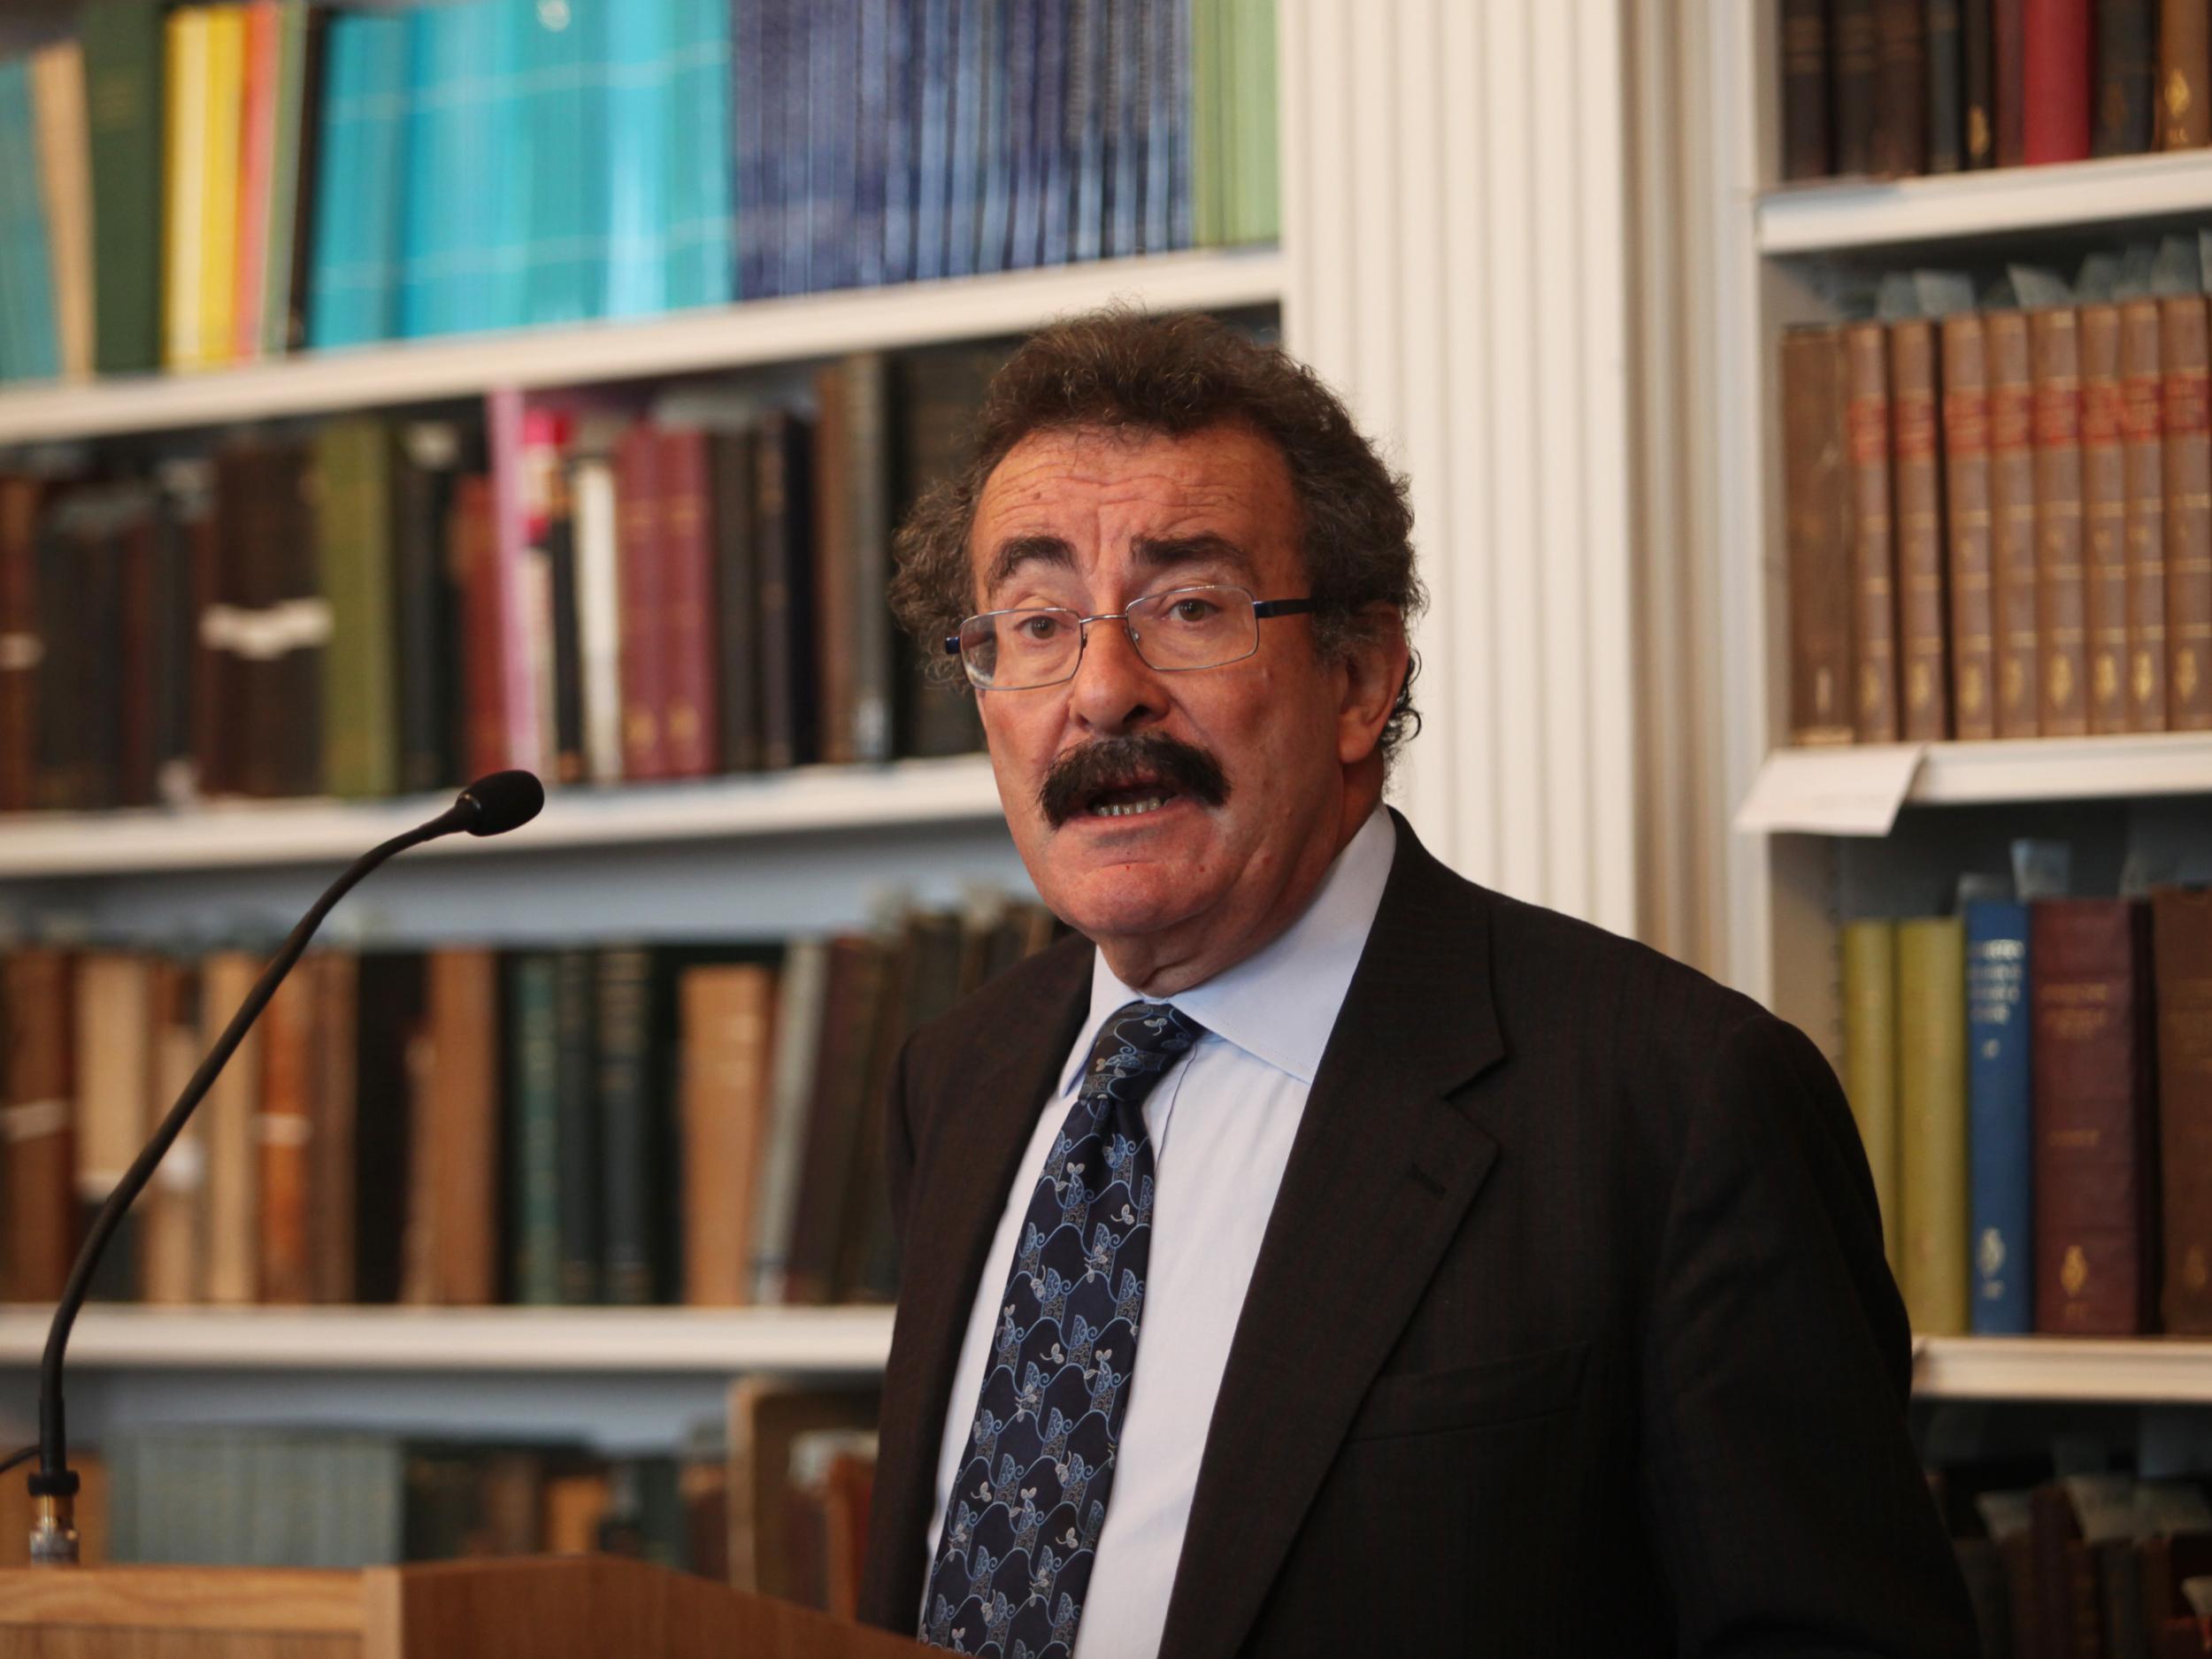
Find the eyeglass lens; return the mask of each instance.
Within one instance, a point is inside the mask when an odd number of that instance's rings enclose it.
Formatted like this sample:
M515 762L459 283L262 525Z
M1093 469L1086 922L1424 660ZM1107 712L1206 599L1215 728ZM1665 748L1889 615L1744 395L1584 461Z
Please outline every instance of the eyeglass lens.
M1179 671L1217 666L1251 655L1257 647L1257 624L1251 595L1237 588L1203 587L1171 590L1134 600L1126 607L1125 624L1141 659L1157 671ZM1074 672L1081 650L1082 620L1074 611L1051 607L1005 611L967 618L959 635L963 659L978 684L1008 689L1042 686L1069 679ZM1110 618L1093 626L1114 626Z

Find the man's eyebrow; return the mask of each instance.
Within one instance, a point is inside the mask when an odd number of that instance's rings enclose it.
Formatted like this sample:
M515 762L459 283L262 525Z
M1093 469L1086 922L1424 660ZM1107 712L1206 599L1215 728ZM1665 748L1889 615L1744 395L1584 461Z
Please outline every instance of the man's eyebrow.
M1073 546L1064 539L1042 533L1012 537L1000 543L992 557L984 585L987 592L993 590L1026 564L1040 563L1061 568L1071 568L1075 561Z
M1253 563L1243 549L1223 535L1209 532L1179 536L1136 537L1131 546L1137 561L1156 570L1208 562L1225 564L1238 572L1249 574Z

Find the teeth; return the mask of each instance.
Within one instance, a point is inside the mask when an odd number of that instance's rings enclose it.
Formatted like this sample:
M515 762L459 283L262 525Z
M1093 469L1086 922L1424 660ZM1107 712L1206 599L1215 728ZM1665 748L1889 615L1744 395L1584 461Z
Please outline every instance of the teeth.
M1091 810L1093 816L1117 817L1137 815L1155 810L1165 804L1168 797L1162 796L1127 803L1094 805Z

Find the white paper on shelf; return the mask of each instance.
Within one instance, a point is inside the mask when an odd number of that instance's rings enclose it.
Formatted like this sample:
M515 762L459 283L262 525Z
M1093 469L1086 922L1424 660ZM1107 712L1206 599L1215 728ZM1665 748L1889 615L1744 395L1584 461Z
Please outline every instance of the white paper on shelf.
M1877 837L1888 835L1909 792L1926 750L1924 743L1781 749L1770 753L1736 815L1733 826L1740 832L1790 832Z

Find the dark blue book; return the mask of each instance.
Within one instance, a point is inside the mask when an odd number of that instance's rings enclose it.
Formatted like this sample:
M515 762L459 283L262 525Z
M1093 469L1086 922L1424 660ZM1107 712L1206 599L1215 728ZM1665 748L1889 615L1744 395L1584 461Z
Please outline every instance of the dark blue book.
M1136 0L1140 19L1140 71L1143 90L1141 119L1143 151L1141 216L1139 252L1158 252L1172 248L1173 188L1172 164L1173 126L1170 112L1175 81L1171 54L1177 48L1173 19L1184 0Z
M969 275L977 270L986 108L984 86L989 10L987 0L956 0L953 50L953 79L946 236L946 275Z
M1100 258L1104 247L1107 18L1107 0L1071 0L1067 125L1073 152L1071 166L1071 257L1078 261Z
M1045 161L1038 144L1038 122L1041 103L1039 35L1044 0L1009 0L1005 50L1009 162L1007 269L1026 268L1038 264L1042 180Z
M806 291L821 291L849 287L852 284L852 207L855 186L856 108L858 14L849 4L814 8L808 13L806 56Z
M1013 39L1014 16L1021 0L981 0L983 29L980 88L982 134L977 243L974 269L983 273L1008 269L1015 153L1012 119L1012 81L1017 71Z
M1193 135L1195 130L1193 111L1193 0L1153 0L1164 22L1163 57L1166 96L1169 209L1168 248L1183 249L1193 246Z
M919 98L918 87L922 8L919 0L886 0L886 117L884 134L882 228L883 281L902 283L915 276L914 212Z
M1064 0L1041 0L1037 55L1035 142L1040 265L1065 264L1070 256L1072 157L1068 122L1069 8Z
M812 68L810 12L804 0L774 0L769 48L770 96L775 121L772 169L772 212L777 227L777 256L780 267L778 291L786 295L810 292L810 258L813 242L812 179L810 165L810 98Z
M893 58L889 37L891 0L858 0L856 74L858 92L853 170L850 227L850 279L856 286L876 287L885 280L885 221L887 157L891 115L890 77Z
M736 251L738 295L741 298L763 297L777 291L772 284L781 271L769 257L772 242L768 219L771 156L767 76L768 6L760 0L733 0L730 27L732 42L733 231Z
M1140 132L1141 61L1138 0L1106 0L1107 35L1106 69L1102 82L1105 147L1104 250L1109 257L1127 257L1138 251L1141 219L1141 140Z
M2032 1273L2032 1172L2033 1158L2028 987L2027 906L2014 900L1970 901L1964 909L1968 1009L1969 1071L1968 1075L1972 1273L1971 1318L1975 1334L2028 1334L2035 1329Z
M947 214L950 179L955 19L956 0L918 0L920 15L920 52L917 93L916 188L913 223L915 280L929 280L947 275Z

